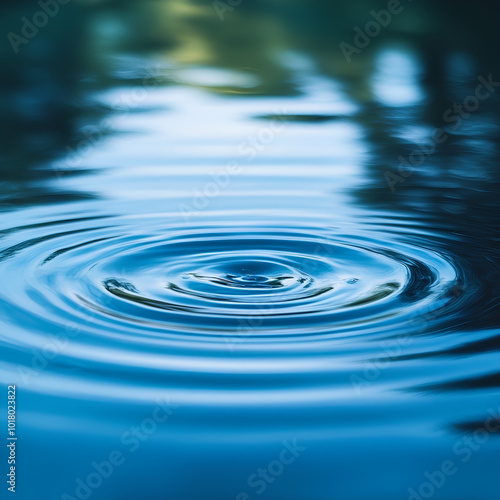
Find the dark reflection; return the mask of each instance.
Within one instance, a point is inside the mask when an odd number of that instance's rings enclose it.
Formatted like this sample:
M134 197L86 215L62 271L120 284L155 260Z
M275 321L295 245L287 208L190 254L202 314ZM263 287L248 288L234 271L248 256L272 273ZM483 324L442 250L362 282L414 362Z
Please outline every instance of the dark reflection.
M471 421L458 424L453 427L454 431L460 433L474 433L481 445L488 440L487 439L491 437L500 438L500 414L497 409L492 408L488 411L489 415L482 420Z
M2 3L0 24L3 40L0 51L4 67L3 75L0 81L0 103L2 118L0 125L0 172L2 183L0 206L53 203L91 197L89 195L46 185L45 181L71 172L53 168L50 163L65 154L66 148L73 144L82 112L92 114L88 108L83 111L85 100L79 79L84 69L83 46L85 42L84 27L85 19L84 10L73 3L61 6L56 15L44 24L43 12L36 19L40 26L33 24L33 17L41 8L25 2L20 5Z
M289 122L318 123L322 123L336 120L341 119L345 119L345 116L323 115L301 114L283 114L279 115L265 115L256 117L256 118L268 121L271 120L283 120Z
M132 74L113 74L109 64L104 62L99 45L103 41L95 40L93 31L101 10L92 3L72 2L59 6L55 15L45 15L39 4L21 3L2 3L0 29L5 40L0 47L4 70L0 83L0 111L2 118L0 125L0 208L6 209L17 206L67 202L95 198L94 194L67 189L61 181L69 177L92 173L91 169L87 167L85 155L113 132L103 119L112 112L129 111L125 103L115 111L99 104L92 96L92 92L114 85L133 84L152 78L151 74L138 69Z
M457 380L447 383L436 385L431 384L418 387L418 391L457 391L498 388L500 387L500 372L490 374L479 377Z

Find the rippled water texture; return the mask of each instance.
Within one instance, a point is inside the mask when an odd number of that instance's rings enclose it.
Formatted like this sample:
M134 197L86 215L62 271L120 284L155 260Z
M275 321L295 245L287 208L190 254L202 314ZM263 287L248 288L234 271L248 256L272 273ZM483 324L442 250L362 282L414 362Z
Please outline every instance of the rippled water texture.
M340 43L353 43L355 25L363 27L384 4L365 2L249 2L220 11L221 2L165 1L66 3L36 36L14 49L8 39L1 50L9 74L0 84L2 114L0 193L0 375L4 385L17 384L18 421L17 499L274 500L491 500L500 498L500 330L498 324L498 193L499 133L497 5L489 2L402 2L403 10L363 49L345 59ZM23 2L3 9L2 32L20 32L23 15L31 19L36 10ZM478 84L489 92L472 111ZM467 114L452 105L470 102Z

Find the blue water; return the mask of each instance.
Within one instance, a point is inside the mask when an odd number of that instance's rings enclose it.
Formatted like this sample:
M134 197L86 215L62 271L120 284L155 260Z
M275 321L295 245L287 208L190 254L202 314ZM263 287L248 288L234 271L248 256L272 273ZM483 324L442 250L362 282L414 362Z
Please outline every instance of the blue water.
M445 111L474 93L481 77L500 79L494 48L474 36L489 28L484 19L462 37L426 27L424 14L462 29L467 17L466 2L458 2L456 18L425 2L399 19L349 65L343 58L338 42L352 38L352 26L370 19L367 1L351 7L292 1L289 7L242 4L220 21L211 3L164 1L67 6L16 55L2 49L12 71L0 88L2 96L0 271L0 375L3 385L17 384L17 499L209 500L398 500L403 499L492 500L500 498L500 332L497 309L500 272L498 256L498 98L494 91L470 116L443 121ZM18 29L29 5L6 9L5 29ZM418 166L399 167L420 145L435 145ZM446 140L432 143L435 128L443 128ZM439 55L429 45L435 36L442 36ZM3 429L7 429L6 408L1 415Z

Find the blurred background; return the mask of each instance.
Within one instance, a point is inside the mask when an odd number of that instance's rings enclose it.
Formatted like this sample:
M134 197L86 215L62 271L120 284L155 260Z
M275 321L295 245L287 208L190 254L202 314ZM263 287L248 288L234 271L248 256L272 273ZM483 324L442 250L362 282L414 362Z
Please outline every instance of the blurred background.
M346 43L355 48L355 26L362 30L373 17L370 11L386 10L387 2L361 1L333 3L320 1L241 1L235 8L229 4L205 1L126 1L72 0L62 5L46 3L57 14L35 18L41 27L32 24L35 15L45 10L31 2L4 2L2 6L2 59L5 69L1 84L2 128L2 175L5 182L22 182L29 169L61 157L85 137L84 126L98 127L104 116L115 111L92 100L96 92L136 84L152 72L162 79L161 85L194 85L217 93L268 96L293 95L301 92L300 78L313 71L336 84L359 108L355 120L363 126L373 142L385 146L374 164L383 169L399 155L412 150L419 139L402 129L411 120L422 127L443 126L443 112L474 88L478 75L498 74L497 50L500 42L497 33L500 6L495 1L479 0L400 2L400 14L392 15L388 26L380 28L380 35L370 37L367 47L352 53L348 63L340 45ZM441 161L433 160L433 168L444 169L465 153L471 140L470 126L456 134L440 150ZM493 98L479 113L491 112L497 101ZM494 135L497 126L490 126L488 132ZM19 197L28 186L17 190Z
M18 381L22 396L24 444L18 500L90 498L77 495L75 478L87 476L93 460L104 459L131 425L149 415L152 402L164 388L174 388L181 405L170 428L157 434L106 483L91 493L93 499L206 499L341 500L431 498L418 486L451 455L462 434L481 427L500 400L498 299L499 279L498 244L500 133L500 3L492 0L337 1L315 0L77 0L17 1L1 2L0 163L1 266L4 294L2 382ZM82 243L77 238L55 245L67 223L80 221L65 234L91 231L86 242L115 237L83 220L116 218L116 232L135 235L161 224L187 231L229 222L236 226L272 220L284 227L341 227L337 234L378 232L380 242L398 242L439 253L447 264L428 264L434 271L417 270L413 279L422 288L404 299L410 308L428 291L439 272L457 274L446 283L460 288L453 309L429 316L417 342L398 351L397 362L371 383L365 400L351 395L350 377L380 353L381 330L389 337L391 326L381 325L373 341L368 337L341 348L308 344L318 357L332 354L322 379L313 363L279 379L280 368L252 364L245 379L234 361L249 363L254 351L234 355L221 348L215 363L184 370L168 356L205 357L184 344L168 350L162 370L148 356L161 351L147 335L143 345L152 351L133 361L121 351L110 357L100 348L125 345L136 353L143 339L123 325L99 323L101 314L114 308L113 298L99 296L102 287L121 299L141 287L118 276L130 263L122 262L113 269L113 281L93 280L91 265L80 277L71 270L85 265L81 256L58 265L67 280L49 307L43 301L60 283L46 274L43 288L33 259L44 256L47 262ZM433 486L432 497L453 500L492 500L500 497L498 436L494 435L444 487ZM100 324L104 339L80 336L74 350L63 351L27 383L18 367L33 367L33 348L42 348L48 335L76 322L83 331ZM307 445L307 453L261 494L247 484L248 475L280 453L282 440L295 438ZM206 184L232 161L244 169L212 196ZM286 127L268 142L263 133L275 120ZM182 326L203 334L201 323L217 328L217 319ZM160 303L157 289L153 300L146 293L137 300L142 306ZM375 21L392 5L394 9L385 26ZM86 297L77 313L67 297ZM146 220L120 229L120 220ZM259 394L242 403L246 389ZM126 240L114 249L115 255L128 246ZM484 99L474 98L482 84ZM437 128L445 139L435 141Z

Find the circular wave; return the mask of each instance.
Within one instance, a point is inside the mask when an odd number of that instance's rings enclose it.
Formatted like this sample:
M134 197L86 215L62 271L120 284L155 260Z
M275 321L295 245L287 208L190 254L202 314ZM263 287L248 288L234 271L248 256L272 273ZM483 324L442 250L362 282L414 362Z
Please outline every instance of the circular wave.
M448 296L450 288L457 279L455 269L436 253L399 244L384 245L367 237L356 239L332 232L302 228L285 229L276 227L254 228L207 227L191 228L188 234L183 228L158 229L149 233L119 234L111 227L88 227L54 234L40 240L35 238L4 249L1 269L6 280L13 282L24 260L26 276L14 293L16 300L12 307L24 305L25 313L43 308L51 319L80 322L91 313L92 325L137 335L193 336L216 337L238 334L244 327L250 340L269 336L284 339L304 335L353 336L386 329L397 321L400 327L410 316Z
M391 382L404 388L420 380L409 360L451 352L470 340L474 334L444 335L448 325L456 325L465 306L471 308L479 292L457 294L457 289L471 277L466 269L426 246L422 239L407 233L404 244L400 233L356 228L351 236L342 227L298 226L281 222L269 226L254 223L236 227L221 223L194 227L176 226L158 218L141 216L74 219L19 227L5 232L0 250L0 300L6 323L12 330L0 340L17 366L31 367L43 363L44 377L37 378L47 390L64 379L68 393L97 391L109 399L124 393L139 401L160 384L182 401L228 404L233 401L237 382L252 389L255 398L271 398L277 403L293 396L323 400L333 388L352 392L352 374L362 377L371 359L391 361Z

